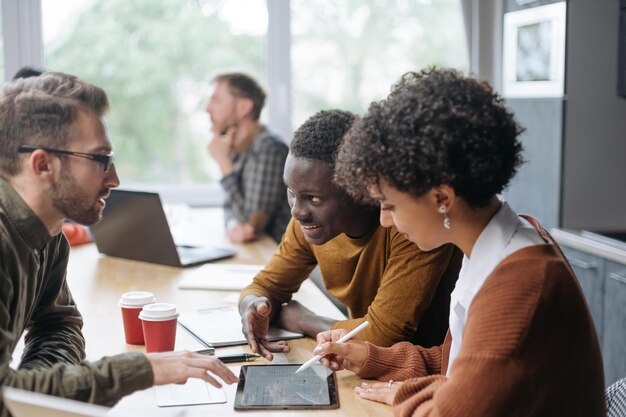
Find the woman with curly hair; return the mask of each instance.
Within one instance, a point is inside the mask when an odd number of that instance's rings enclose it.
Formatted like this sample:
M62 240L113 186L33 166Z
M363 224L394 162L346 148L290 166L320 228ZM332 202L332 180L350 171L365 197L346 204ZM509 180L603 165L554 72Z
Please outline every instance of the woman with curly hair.
M354 125L343 142L337 160L335 179L356 198L378 200L382 210L388 211L396 227L425 252L452 242L464 252L463 266L451 298L449 331L442 346L427 348L404 342L385 348L357 340L342 344L333 343L346 332L342 330L320 333L315 352L327 355L321 362L333 369L348 368L364 378L376 378L387 382L362 385L355 390L362 398L391 404L396 416L605 416L603 366L598 341L589 310L570 266L549 234L530 216L519 216L497 196L509 183L521 163L520 128L500 98L486 83L465 77L455 71L435 69L404 75L386 100L371 105L368 114Z
M273 342L267 340L267 331L271 321L286 330L303 333L313 337L320 332L335 328L352 329L367 321L371 324L359 337L382 346L389 346L400 341L409 341L427 346L438 346L445 337L450 296L460 268L462 255L456 247L447 244L426 254L385 221L377 205L368 205L355 201L333 182L335 159L342 140L356 119L354 113L338 110L323 110L309 117L294 133L285 165L283 177L293 217L276 252L250 285L241 291L239 306L244 334L252 351L272 361L274 352L287 352L289 348L285 341ZM291 298L317 265L319 269L323 288L347 308L349 319L339 321L325 315L323 311L312 311Z

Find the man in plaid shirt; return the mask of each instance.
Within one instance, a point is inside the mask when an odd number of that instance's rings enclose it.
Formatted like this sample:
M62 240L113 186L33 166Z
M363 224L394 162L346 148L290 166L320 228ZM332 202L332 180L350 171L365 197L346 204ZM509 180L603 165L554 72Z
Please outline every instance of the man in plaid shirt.
M272 236L276 241L280 240L291 217L282 176L288 148L281 140L260 123L259 118L265 99L265 93L256 81L247 75L239 73L229 73L216 76L213 81L215 88L206 109L212 121L213 137L209 144L209 152L218 164L222 175L220 182L226 193L226 200L224 204L226 225L231 240L240 243L252 240L259 232L265 232Z

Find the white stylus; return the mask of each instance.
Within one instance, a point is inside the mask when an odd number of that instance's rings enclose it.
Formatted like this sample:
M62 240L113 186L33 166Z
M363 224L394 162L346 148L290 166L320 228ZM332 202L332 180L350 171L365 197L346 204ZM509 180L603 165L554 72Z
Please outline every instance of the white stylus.
M340 338L338 339L336 343L343 343L349 340L354 336L367 327L368 327L369 323L368 321L364 321L363 323L352 330ZM306 369L326 355L316 355L307 361L300 367L295 372L298 373Z

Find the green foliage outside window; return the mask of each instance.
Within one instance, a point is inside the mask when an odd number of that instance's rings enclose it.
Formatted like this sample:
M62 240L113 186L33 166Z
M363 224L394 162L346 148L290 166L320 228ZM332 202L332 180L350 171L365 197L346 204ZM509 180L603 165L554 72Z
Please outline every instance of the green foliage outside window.
M225 7L234 5L232 0L80 0L82 8L73 25L67 27L63 35L45 46L47 68L71 72L106 89L111 101L111 111L108 117L109 130L116 149L118 171L124 183L199 184L213 181L206 147L210 134L204 109L210 92L208 82L213 74L227 70L242 70L250 73L266 85L265 35L241 30L241 23L258 17L244 6L235 11L242 18L237 27L221 14ZM372 100L384 99L390 87L404 72L434 65L464 69L468 66L460 0L291 0L291 49L293 116L294 129L312 114L322 109L339 108L364 113ZM56 8L71 7L57 0L41 0ZM266 0L236 0L258 6Z
M291 2L292 60L294 111L294 126L300 124L312 113L323 108L339 108L359 113L365 112L372 101L382 99L388 94L391 84L397 81L403 73L434 65L465 70L467 66L466 40L460 0L308 0Z
M229 23L221 19L216 11L223 2L213 1L214 9L203 14L198 1L165 0L108 0L94 2L78 16L73 27L57 44L46 45L46 65L48 69L70 72L104 88L110 97L111 110L107 118L110 136L115 145L117 170L123 181L172 184L203 183L211 181L206 145L210 134L203 118L209 117L202 112L208 99L210 78L218 71L236 69L247 71L264 80L265 64L264 36L233 35Z

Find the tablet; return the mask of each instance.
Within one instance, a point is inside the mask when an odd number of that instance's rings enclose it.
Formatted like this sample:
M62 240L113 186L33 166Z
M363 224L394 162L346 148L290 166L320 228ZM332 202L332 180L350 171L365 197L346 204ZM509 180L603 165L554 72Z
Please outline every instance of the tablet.
M234 403L235 410L284 409L334 409L339 407L338 391L335 374L324 366L316 364L297 374L295 372L302 364L271 364L267 365L243 365L240 372L238 385Z

